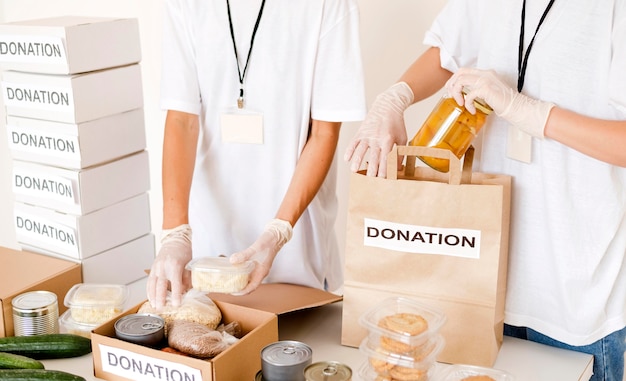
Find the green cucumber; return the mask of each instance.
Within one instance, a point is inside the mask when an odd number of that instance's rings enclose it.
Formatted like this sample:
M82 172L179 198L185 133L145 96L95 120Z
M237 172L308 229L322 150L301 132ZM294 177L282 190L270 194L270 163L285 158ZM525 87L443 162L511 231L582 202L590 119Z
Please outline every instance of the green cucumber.
M12 353L0 352L0 369L44 369L44 365L40 361L24 356Z
M34 369L0 369L0 380L7 381L36 381L45 380L68 381L86 381L85 378L66 372L56 370Z
M90 339L79 335L69 334L42 334L44 335L4 337L0 339L0 352L10 353L29 357L36 360L47 359L54 359L78 357L92 352Z

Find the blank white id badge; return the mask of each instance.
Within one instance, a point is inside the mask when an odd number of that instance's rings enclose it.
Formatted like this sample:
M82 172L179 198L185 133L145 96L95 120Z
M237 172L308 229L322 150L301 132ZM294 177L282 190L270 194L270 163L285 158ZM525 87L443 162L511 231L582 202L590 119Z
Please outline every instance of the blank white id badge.
M532 136L524 132L513 126L509 126L507 138L507 157L526 163L531 163L532 141Z
M222 143L228 143L259 144L263 144L263 114L259 112L237 109L232 108L222 112L220 121L221 127Z

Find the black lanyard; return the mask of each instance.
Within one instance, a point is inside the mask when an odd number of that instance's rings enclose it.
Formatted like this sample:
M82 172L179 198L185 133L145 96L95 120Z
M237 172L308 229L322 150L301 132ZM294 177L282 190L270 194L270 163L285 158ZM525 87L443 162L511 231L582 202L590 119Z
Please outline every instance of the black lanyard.
M521 21L519 45L518 58L518 78L517 89L520 93L524 84L526 70L527 66L528 58L534 42L535 38L540 27L543 23L546 17L554 2L554 0L550 0L540 19L532 39L524 55L523 50L524 44L525 22L526 4L526 0L523 0L523 4L521 16Z
M265 4L265 0L262 1L260 8L253 31L251 38L249 51L244 68L242 73L239 63L238 53L234 33L230 7L229 0L226 0L228 15L230 30L238 71L240 86L239 98L237 99L238 108L243 108L244 104L244 91L243 86L244 80L247 70L250 59L251 54L256 33L258 28Z

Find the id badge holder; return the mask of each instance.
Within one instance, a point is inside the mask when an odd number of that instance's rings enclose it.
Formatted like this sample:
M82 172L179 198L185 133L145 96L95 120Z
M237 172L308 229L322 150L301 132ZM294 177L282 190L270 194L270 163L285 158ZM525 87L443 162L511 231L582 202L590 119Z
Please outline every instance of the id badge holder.
M223 143L256 144L263 144L263 114L252 110L233 108L224 110L221 114L220 123L221 134Z
M522 131L515 127L511 126L508 128L507 139L507 157L526 163L531 163L532 141L532 136Z

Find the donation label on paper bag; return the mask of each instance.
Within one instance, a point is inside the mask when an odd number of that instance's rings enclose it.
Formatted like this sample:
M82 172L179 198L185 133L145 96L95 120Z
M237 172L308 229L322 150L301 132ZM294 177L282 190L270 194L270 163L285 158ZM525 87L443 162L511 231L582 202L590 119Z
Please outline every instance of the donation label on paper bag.
M481 234L479 230L422 226L397 223L373 219L364 218L364 246L377 247L395 251L414 253L442 255L480 259L480 248Z

